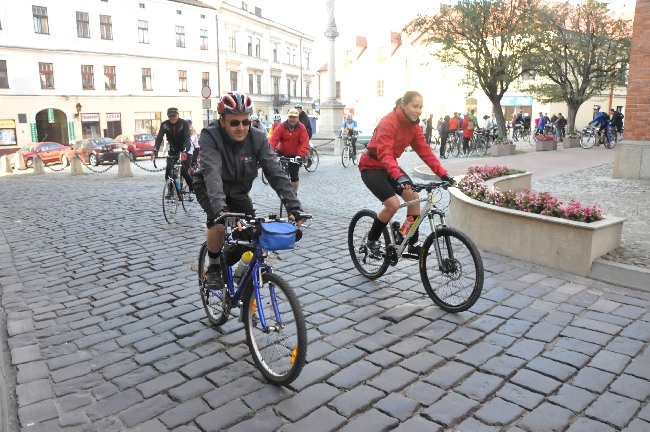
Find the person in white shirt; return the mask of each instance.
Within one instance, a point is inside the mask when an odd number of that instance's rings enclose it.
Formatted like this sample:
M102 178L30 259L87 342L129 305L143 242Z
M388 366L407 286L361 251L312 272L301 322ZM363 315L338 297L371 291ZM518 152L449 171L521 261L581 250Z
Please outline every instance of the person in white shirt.
M192 120L188 119L187 121L190 126L190 147L187 153L188 155L188 163L191 167L192 172L197 166L199 154L199 150L198 135L192 124Z
M267 130L263 123L260 121L257 115L253 114L252 116L251 114L251 122L252 122L251 126L261 131L265 134L267 133Z

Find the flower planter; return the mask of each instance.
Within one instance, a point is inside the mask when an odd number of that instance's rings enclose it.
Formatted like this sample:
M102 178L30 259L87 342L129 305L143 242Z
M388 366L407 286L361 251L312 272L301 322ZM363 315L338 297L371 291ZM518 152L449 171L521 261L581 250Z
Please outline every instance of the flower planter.
M553 140L548 140L550 141L536 141L535 145L536 151L544 151L557 150L557 141Z
M580 147L580 138L565 138L563 142L563 148L573 148Z
M492 157L496 157L510 155L516 155L516 144L509 144L495 145L493 144L490 148Z
M481 250L488 251L525 261L588 277L593 260L619 247L624 218L609 216L604 216L603 220L589 223L579 222L499 207L474 200L464 195L458 188L450 188L450 225L467 234ZM527 176L522 180L530 182L530 173L504 177L502 181L495 180L492 184L504 191L507 187L516 191L519 186L510 187L510 183L518 176Z

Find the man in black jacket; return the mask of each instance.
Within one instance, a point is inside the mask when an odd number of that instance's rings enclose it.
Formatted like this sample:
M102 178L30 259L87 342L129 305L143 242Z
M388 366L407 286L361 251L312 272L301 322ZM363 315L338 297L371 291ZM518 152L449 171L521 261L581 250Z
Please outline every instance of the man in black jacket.
M258 173L258 164L261 166L267 179L280 198L292 220L300 220L301 205L286 174L282 171L264 133L252 127L250 117L253 110L252 100L245 94L237 92L229 92L220 99L217 109L220 118L202 131L199 138L201 157L200 169L194 173L194 182L196 197L207 216L207 243L209 262L206 274L207 284L210 289L220 289L224 283L219 262L219 257L225 241L225 225L213 223L220 214L232 212L254 215L253 203L248 194Z
M165 179L171 178L173 167L178 157L183 153L186 157L191 145L190 135L190 126L185 119L179 119L179 113L177 108L172 107L167 110L168 120L164 121L161 125L155 141L155 149L154 154L156 158L164 137L165 136L169 144L169 148L165 173ZM181 170L181 174L187 183L189 191L193 192L193 182L185 163ZM170 189L169 194L173 192Z
M304 125L307 130L308 136L310 140L312 137L312 130L311 123L309 117L303 110L303 108L301 104L296 104L294 108L298 110L299 114L299 121Z

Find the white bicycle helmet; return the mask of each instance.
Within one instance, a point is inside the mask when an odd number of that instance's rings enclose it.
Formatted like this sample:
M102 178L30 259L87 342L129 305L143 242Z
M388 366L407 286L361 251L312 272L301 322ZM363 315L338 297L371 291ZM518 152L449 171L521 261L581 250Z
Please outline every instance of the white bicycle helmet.
M275 113L277 114L274 114L273 120L276 121L281 121L281 115L279 113Z
M220 115L223 115L228 113L235 114L244 114L253 112L253 103L251 98L245 94L237 92L227 92L219 101L217 110Z
M251 121L255 121L258 120L258 116L256 114L252 114L250 118Z

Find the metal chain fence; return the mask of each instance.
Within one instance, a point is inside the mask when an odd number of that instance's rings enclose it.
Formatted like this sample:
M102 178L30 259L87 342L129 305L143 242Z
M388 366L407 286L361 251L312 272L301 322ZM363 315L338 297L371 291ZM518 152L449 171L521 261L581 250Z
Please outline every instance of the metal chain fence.
M163 167L155 169L151 169L144 166L138 163L136 160L130 161L139 168L145 171L150 172L160 172L165 170L165 167Z

